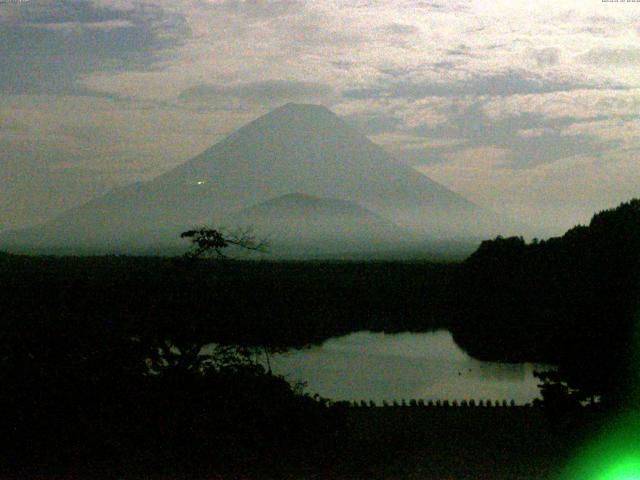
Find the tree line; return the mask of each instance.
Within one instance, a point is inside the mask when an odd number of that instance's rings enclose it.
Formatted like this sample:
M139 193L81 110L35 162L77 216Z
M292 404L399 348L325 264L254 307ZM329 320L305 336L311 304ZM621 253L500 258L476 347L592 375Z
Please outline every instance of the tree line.
M539 373L542 391L546 399L567 406L600 400L609 405L638 404L638 324L640 281L640 200L634 200L595 214L588 225L574 227L560 237L526 243L522 237L501 238L486 241L464 262L456 273L454 302L449 310L452 331L456 342L476 358L498 361L532 361L559 365L558 371Z

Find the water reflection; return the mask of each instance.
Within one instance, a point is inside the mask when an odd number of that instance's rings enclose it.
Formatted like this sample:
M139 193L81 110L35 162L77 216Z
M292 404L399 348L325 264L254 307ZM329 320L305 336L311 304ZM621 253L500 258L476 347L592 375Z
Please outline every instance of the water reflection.
M373 400L377 402L406 399L461 400L467 399L486 400L514 400L520 404L529 402L539 396L537 381L533 376L533 370L541 367L530 364L499 364L474 360L457 347L449 332L440 331L429 333L405 333L392 335L380 333L360 332L327 341L321 346L274 356L272 365L274 372L284 375L290 380L307 382L307 391L336 400Z
M523 364L503 364L497 363L476 361L476 366L472 370L477 378L488 380L500 380L523 381L527 378L527 367Z

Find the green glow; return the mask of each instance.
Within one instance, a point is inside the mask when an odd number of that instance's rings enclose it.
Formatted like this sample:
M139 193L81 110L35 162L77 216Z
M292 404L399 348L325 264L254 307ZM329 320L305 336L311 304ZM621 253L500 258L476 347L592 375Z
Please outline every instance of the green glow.
M610 419L609 423L580 450L578 455L572 460L565 470L563 480L640 480L640 411L638 407L640 403L640 350L640 311L636 316L636 323L632 340L634 347L632 352L628 379L631 396L628 406L632 409L620 414L615 418Z
M608 424L571 463L566 470L565 480L640 480L640 414L636 413L622 416Z
M602 474L597 477L597 480L640 480L640 460L637 458L627 458L622 460L610 469L606 469Z

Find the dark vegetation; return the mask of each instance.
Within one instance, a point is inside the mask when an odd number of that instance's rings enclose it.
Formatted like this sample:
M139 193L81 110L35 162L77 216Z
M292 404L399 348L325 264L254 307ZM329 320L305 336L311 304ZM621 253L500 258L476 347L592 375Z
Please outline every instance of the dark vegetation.
M127 472L215 472L232 475L234 469L253 471L312 462L323 464L344 442L344 406L307 396L268 370L268 354L280 349L322 341L327 337L365 328L402 330L421 326L428 310L436 317L436 298L423 293L443 290L438 273L446 266L419 264L288 263L244 262L200 258L199 248L227 249L224 238L195 231L184 234L194 241L194 252L182 258L106 257L37 257L0 255L0 301L3 325L0 334L0 421L3 470L18 475L112 472L115 467ZM202 355L201 346L217 343L210 355ZM416 315L402 315L408 304ZM256 246L245 236L240 243Z
M588 226L576 226L561 237L527 243L520 237L502 238L484 242L462 265L456 276L456 290L459 294L454 308L450 309L451 326L456 342L477 358L504 361L538 361L559 365L559 372L547 372L540 375L546 400L568 406L599 399L612 406L635 403L633 386L637 384L637 353L638 339L637 324L640 295L640 200L633 200L614 209L596 213Z
M317 478L430 479L550 480L559 478L558 474L571 448L578 439L575 435L550 429L543 409L519 407L511 408L401 408L354 408L347 411L349 444L355 446L350 463L343 468L352 474L334 477L329 475Z
M428 263L372 262L286 262L165 259L157 257L51 257L5 256L0 265L1 298L5 318L19 318L39 315L42 322L57 325L69 320L88 325L102 321L135 332L145 331L154 335L169 331L198 338L202 344L218 342L295 347L321 342L328 338L363 329L378 331L421 331L445 327L442 316L449 276L443 274L456 267Z
M446 415L459 428L463 412L487 411L488 424L513 409L423 408L418 401L404 409L351 409L306 395L269 371L269 355L283 349L317 343L331 337L363 329L392 332L450 328L458 344L478 358L505 361L535 361L559 365L557 372L540 372L543 396L556 423L582 403L598 400L605 406L634 405L635 323L638 301L640 245L640 201L635 200L594 216L589 226L576 227L559 238L527 243L521 238L500 238L485 243L461 265L418 262L292 262L236 261L200 258L202 253L223 250L234 244L259 248L249 236L226 239L210 230L185 232L196 250L182 258L126 257L35 257L0 254L0 425L3 469L19 474L113 471L115 465L127 471L207 472L268 471L276 476L281 465L335 465L335 457L353 460L353 468L373 458L391 460L389 452L433 451L430 455L456 455L430 439L422 446L407 445L408 437L391 448L380 440L357 440L359 411L425 411L424 415ZM517 421L527 425L539 413L523 413ZM488 451L502 441L495 438L477 450ZM203 345L217 344L204 356ZM529 425L518 434L525 439ZM521 448L524 460L530 448Z

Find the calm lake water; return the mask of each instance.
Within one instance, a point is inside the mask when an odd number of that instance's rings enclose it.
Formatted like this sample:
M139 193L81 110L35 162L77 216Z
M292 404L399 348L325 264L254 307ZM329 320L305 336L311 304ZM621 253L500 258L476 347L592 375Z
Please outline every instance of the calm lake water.
M271 360L274 373L284 375L289 381L306 381L306 392L334 400L373 400L379 404L384 400L388 401L405 399L460 400L466 399L485 400L514 400L518 404L523 404L539 397L538 382L533 376L533 371L545 367L528 364L503 364L477 361L469 357L455 344L450 333L445 331L427 333L411 333L391 334L360 332L328 340L320 346L277 355Z

